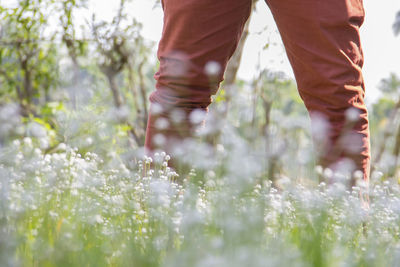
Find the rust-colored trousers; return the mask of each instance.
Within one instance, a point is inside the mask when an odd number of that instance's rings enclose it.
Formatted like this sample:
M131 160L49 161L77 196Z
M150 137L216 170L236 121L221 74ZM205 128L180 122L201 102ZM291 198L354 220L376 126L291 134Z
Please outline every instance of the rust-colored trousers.
M351 158L355 167L363 172L364 179L368 181L370 153L368 117L364 99L365 88L361 69L363 64L363 54L360 42L359 29L364 19L364 12L362 0L266 0L278 27L296 78L299 92L310 114L314 127L323 117L328 123L329 129L323 133L328 141L321 156L320 162L324 167L333 166L342 158ZM148 151L152 151L156 148L166 149L171 140L180 140L192 134L189 118L189 114L196 109L206 110L211 101L211 96L217 92L219 84L223 79L223 73L229 59L235 51L245 23L250 15L252 0L163 0L164 22L162 37L159 44L158 55L160 63L159 71L155 74L156 90L151 94L150 99L152 108L149 117L145 145ZM208 62L217 62L221 67L220 73L211 79L204 71ZM315 139L320 139L320 133L315 133Z

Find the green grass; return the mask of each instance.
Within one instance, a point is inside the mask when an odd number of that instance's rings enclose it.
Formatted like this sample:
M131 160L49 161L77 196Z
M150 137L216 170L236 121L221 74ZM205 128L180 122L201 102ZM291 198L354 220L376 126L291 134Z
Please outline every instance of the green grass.
M388 182L371 186L372 203L369 210L362 210L357 188L352 192L347 191L341 184L309 186L285 179L284 189L277 190L271 186L271 182L250 177L242 180L226 171L224 176L217 176L213 170L193 172L180 185L172 182L175 173L161 164L166 155L160 155L155 170L149 170L149 158L137 164L137 169L128 169L123 163L110 165L92 152L82 156L75 150L67 146L56 153L44 155L29 138L21 142L17 141L2 151L0 168L1 180L1 239L0 244L1 266L396 266L399 255L400 189L398 185ZM145 166L147 170L145 178L141 175Z

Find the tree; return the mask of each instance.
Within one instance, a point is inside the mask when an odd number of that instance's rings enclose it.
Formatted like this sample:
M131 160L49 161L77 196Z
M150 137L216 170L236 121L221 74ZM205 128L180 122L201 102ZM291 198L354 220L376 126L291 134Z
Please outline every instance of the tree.
M37 113L36 106L48 102L50 98L49 90L57 85L58 77L58 58L56 45L54 42L55 34L44 32L48 23L49 11L46 7L50 2L43 0L39 0L25 1L19 0L16 8L8 9L0 5L0 19L1 23L0 40L1 44L0 49L0 82L2 86L0 93L1 98L7 95L15 95L20 106L22 114L26 116Z
M390 77L382 80L379 88L383 95L379 101L373 107L373 117L378 123L382 125L383 131L381 141L376 150L377 151L372 166L371 172L373 172L376 167L381 161L384 154L388 146L388 140L394 139L393 149L390 153L392 154L395 160L394 166L389 173L389 177L394 174L400 152L400 126L399 122L400 110L400 97L399 93L400 87L400 80L393 72Z
M151 52L140 33L142 25L134 19L128 17L126 11L126 6L127 0L121 0L118 13L109 24L103 21L97 22L93 16L91 28L95 42L96 50L99 56L97 62L100 69L106 78L113 97L114 107L119 110L123 109L126 104L126 99L123 95L120 84L125 81L121 78L124 74L128 76L128 84L134 97L134 102L136 110L136 124L129 123L124 117L122 122L128 124L130 133L140 147L144 144L145 129L147 124L147 116L148 112L147 101L147 94L148 90L146 90L144 69L147 62L147 55Z

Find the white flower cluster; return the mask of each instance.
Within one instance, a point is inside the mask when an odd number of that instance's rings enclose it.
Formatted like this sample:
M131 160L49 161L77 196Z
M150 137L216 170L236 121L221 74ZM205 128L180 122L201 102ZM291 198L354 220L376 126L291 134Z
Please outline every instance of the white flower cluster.
M374 266L392 266L400 255L399 245L400 205L400 186L390 181L370 187L370 207L365 209L359 195L369 189L361 185L350 191L339 182L328 184L322 183L317 186L306 186L285 176L279 177L275 184L257 175L258 167L248 160L243 162L250 167L241 169L237 166L211 169L205 172L193 170L186 176L180 178L168 165L171 156L158 152L153 158L145 157L137 165L137 169L130 169L124 164L108 164L99 155L88 152L81 156L79 149L61 143L55 152L46 154L29 137L16 142L0 152L0 232L2 236L0 243L8 252L0 254L1 263L18 265L30 260L40 263L49 262L55 265L64 264L78 265L82 263L122 266L135 262L138 266L222 266L305 266L313 265L328 266L333 262L338 265L357 266L368 259ZM238 154L241 148L236 151L228 144L217 153L224 163L239 165ZM329 175L329 171L317 168L321 175ZM228 148L230 153L221 153ZM77 253L82 256L74 260Z

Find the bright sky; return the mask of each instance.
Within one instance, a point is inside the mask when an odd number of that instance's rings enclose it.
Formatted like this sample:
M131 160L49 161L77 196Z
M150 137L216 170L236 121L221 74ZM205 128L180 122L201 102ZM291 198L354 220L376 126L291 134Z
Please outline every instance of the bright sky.
M367 102L371 102L376 98L379 93L377 87L381 79L388 77L391 72L397 73L400 77L400 36L396 38L393 34L392 27L395 17L396 12L400 10L400 0L364 0L364 4L366 12L366 20L361 30L363 47L365 56L364 73L367 89L366 96ZM252 20L249 39L246 45L241 66L238 74L240 78L248 80L252 78L256 72L256 66L259 61L262 68L266 67L273 70L284 71L288 76L293 77L292 71L288 61L279 35L272 17L264 1L259 1L256 13ZM153 9L155 0L133 0L132 4L129 8L129 12L141 22L142 22L144 27L143 34L146 38L152 40L157 43L161 35L163 13L160 7ZM100 17L106 19L110 19L115 13L120 1L100 0L89 0L89 13L95 12ZM267 41L271 43L270 49L262 50ZM12 2L16 0L0 0L0 2ZM266 27L267 31L261 31Z

